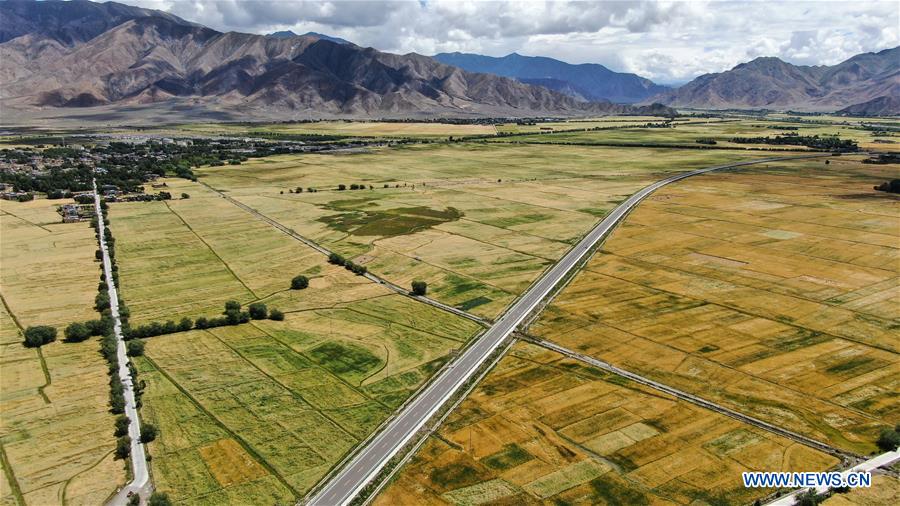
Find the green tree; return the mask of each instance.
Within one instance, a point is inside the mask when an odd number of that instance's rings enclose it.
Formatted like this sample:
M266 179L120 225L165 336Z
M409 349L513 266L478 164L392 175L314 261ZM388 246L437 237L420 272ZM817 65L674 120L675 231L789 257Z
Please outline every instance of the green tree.
M190 195L186 193L181 193L181 198L184 199L189 199L190 197Z
M64 332L66 342L81 342L87 340L91 335L91 330L83 323L79 322L75 322L68 325Z
M130 454L131 446L131 438L126 435L118 438L115 451L115 457L119 459L123 459L127 458Z
M178 324L178 330L183 332L184 331L190 331L193 327L193 321L187 317L183 317Z
M196 319L194 326L194 328L199 329L205 329L209 327L209 322L207 318L201 316Z
M877 439L876 444L880 449L886 452L896 450L900 445L900 425L894 429L883 429L880 434L879 438Z
M302 275L297 275L292 279L291 284L291 288L295 290L303 289L307 288L309 284L309 280L306 276Z
M224 307L226 311L232 310L239 311L241 307L240 303L234 300L230 300L226 302Z
M29 326L24 332L24 345L27 347L39 347L45 344L55 341L57 336L57 329L51 326L38 325L40 326Z
M342 256L336 253L330 253L328 262L337 265L345 265L346 261Z
M128 434L128 428L130 424L130 419L125 415L120 415L116 418L115 425L115 430L114 435L117 437L123 436Z
M127 349L127 356L141 356L144 354L145 342L136 339L128 341L126 345Z
M279 321L283 321L284 319L284 314L282 311L272 308L269 313L269 318L270 320Z
M821 503L825 499L818 495L814 489L810 489L798 495L794 506L816 506Z
M418 296L422 296L426 295L427 291L427 282L419 280L414 280L411 285L413 294Z
M141 423L140 430L141 433L140 438L142 443L148 443L155 440L158 434L158 430L156 426L152 424L148 423Z
M248 305L248 311L251 319L257 320L261 320L266 318L268 313L266 305L258 302Z
M171 502L167 494L162 492L153 492L150 497L148 502L148 506L171 506Z

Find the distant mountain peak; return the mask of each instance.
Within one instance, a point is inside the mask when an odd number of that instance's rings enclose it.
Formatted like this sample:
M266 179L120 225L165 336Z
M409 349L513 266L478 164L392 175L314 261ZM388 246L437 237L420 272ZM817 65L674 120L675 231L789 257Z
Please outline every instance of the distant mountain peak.
M872 110L885 111L895 110L897 115L897 101L888 98L900 96L900 46L873 53L858 54L834 66L819 65L813 66L795 65L772 56L762 56L738 65L725 72L702 75L678 89L653 97L644 103L655 100L671 106L704 109L727 109L734 108L815 111L831 111L859 106L853 110L868 111Z
M536 56L527 56L514 52L502 57L493 57L476 54L455 52L438 54L433 57L443 63L459 67L472 72L487 73L516 79L522 82L544 86L579 99L595 101L609 101L619 103L632 103L641 101L669 89L639 76L632 74L614 72L599 64L571 64L548 57Z
M328 35L315 32L307 32L301 35L299 35L290 30L286 30L282 31L279 31L268 34L267 37L276 38L308 37L312 37L317 39L330 41L339 44L347 44L352 45L352 43L344 39Z

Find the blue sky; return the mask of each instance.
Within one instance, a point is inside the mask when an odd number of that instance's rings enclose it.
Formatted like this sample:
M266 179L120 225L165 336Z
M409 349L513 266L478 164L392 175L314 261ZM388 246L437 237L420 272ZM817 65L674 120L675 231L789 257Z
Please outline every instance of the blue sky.
M616 71L634 72L662 83L682 83L704 73L719 72L759 56L775 56L799 65L834 64L856 54L899 46L900 8L899 1L784 1L680 1L672 2L472 1L442 0L416 1L162 0L123 0L131 4L160 9L219 30L267 33L279 30L314 31L342 37L361 45L397 53L417 52L423 54L458 51L500 56L513 52L529 55L549 56L573 63L601 63Z

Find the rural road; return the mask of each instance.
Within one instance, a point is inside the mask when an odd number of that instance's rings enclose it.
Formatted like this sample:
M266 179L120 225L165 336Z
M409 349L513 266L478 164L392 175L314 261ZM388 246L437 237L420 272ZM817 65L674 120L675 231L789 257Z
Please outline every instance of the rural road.
M847 474L855 472L870 472L880 467L888 466L895 462L900 461L900 450L895 450L877 456L840 473L845 478ZM805 492L808 488L802 488L766 504L769 506L793 506L796 502L797 496ZM828 491L830 487L816 487L817 494L821 494Z
M299 234L275 220L259 212L253 208L206 184L201 182L205 186L238 207L293 238L301 242L326 256L330 256L334 252ZM400 294L405 295L437 308L477 322L483 325L489 325L491 322L483 318L435 300L425 296L412 295L409 290L367 271L363 276L372 281L380 284Z
M114 323L114 332L117 339L118 374L124 389L125 407L125 414L130 419L129 430L129 435L131 439L131 458L132 480L116 493L110 500L108 504L115 506L126 505L129 493L138 493L146 500L151 490L149 475L144 447L140 440L140 424L135 399L132 378L128 367L129 361L127 356L125 343L121 330L121 324L119 312L117 288L113 282L111 261L107 246L104 229L107 224L103 218L100 206L100 197L94 180L95 214L101 222L99 229L99 242L102 253L103 267L107 282L111 313Z
M686 178L722 169L785 160L829 156L819 154L800 156L765 158L699 169L674 175L647 186L631 196L614 209L559 261L535 283L475 342L439 373L438 377L424 389L385 425L382 431L370 440L367 446L361 450L323 487L307 503L311 505L322 506L347 505L380 472L390 459L400 451L427 422L479 368L527 316L551 291L635 206L661 187Z

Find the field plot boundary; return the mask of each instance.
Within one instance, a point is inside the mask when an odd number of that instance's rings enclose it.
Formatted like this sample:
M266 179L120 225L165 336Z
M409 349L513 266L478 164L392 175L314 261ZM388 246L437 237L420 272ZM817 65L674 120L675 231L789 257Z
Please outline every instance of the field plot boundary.
M525 340L529 342L614 374L673 396L691 403L708 410L716 412L787 438L810 447L853 462L859 462L864 458L860 455L833 447L827 444L744 414L730 408L711 402L700 397L666 385L592 357L581 354L559 345L533 336L525 336Z

